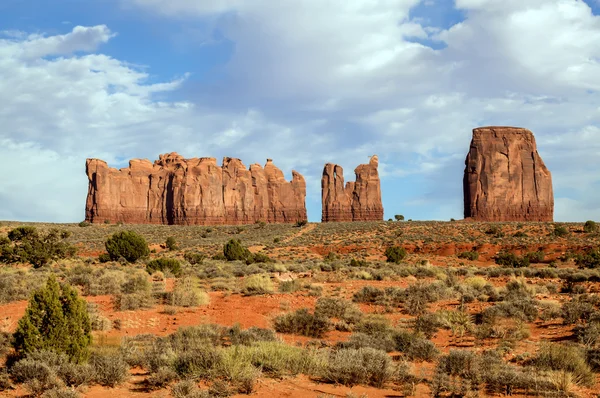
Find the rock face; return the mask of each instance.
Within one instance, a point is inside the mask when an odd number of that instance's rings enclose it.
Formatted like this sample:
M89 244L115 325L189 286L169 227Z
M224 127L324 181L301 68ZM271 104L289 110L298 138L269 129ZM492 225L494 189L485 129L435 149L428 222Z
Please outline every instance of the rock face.
M324 168L321 182L322 188L322 222L345 221L383 221L383 210L380 183L378 172L378 158L375 154L368 164L361 164L355 170L356 182L348 182L344 186L343 167L328 162Z
M239 159L224 158L221 167L217 166L216 158L199 158L185 159L176 153L162 155L153 163L147 160L132 159L128 167L119 170L108 167L107 163L98 159L86 159L86 171L89 181L86 209L86 221L100 223L105 221L138 224L214 225L227 224L245 224L263 221L270 223L289 223L307 219L305 203L306 185L303 176L293 170L293 180L287 183L282 172L269 160L264 168L257 164L252 164L249 171Z
M474 129L469 152L466 158L463 184L464 194L464 218L479 221L553 221L554 202L551 175L538 153L533 133L526 129L511 127L482 127Z

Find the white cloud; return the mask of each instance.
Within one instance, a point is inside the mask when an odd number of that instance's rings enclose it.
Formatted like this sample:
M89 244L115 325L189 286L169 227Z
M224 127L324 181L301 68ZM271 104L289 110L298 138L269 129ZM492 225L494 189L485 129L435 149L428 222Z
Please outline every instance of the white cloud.
M461 176L472 127L493 124L523 126L535 131L541 155L553 173L557 195L557 220L600 218L600 203L594 189L600 178L590 165L599 156L600 94L600 21L582 0L504 0L456 0L456 6L466 11L468 19L448 29L423 25L420 19L409 19L411 9L419 0L339 0L291 2L254 1L122 0L126 4L142 7L170 18L210 20L235 46L226 70L227 83L219 91L175 102L157 98L155 94L188 87L186 76L150 85L144 69L97 52L97 47L115 36L106 26L76 27L68 34L46 37L5 33L0 43L0 117L4 127L0 138L9 139L12 153L57 155L55 169L64 171L77 163L77 173L83 176L83 159L92 155L113 162L123 157L151 157L175 150L187 156L236 156L251 164L271 156L288 177L293 167L306 175L310 201L318 202L321 167L327 161L342 164L350 181L355 166L368 160L366 155L379 154L388 212L395 214L394 192L415 190L405 205L423 203L421 211L437 219L460 218L460 204ZM12 182L30 179L43 181L33 170L15 171ZM437 51L414 40L432 39L442 41L447 47ZM419 182L413 187L395 186L403 176ZM84 197L77 197L80 206L69 219L81 219ZM42 212L56 219L68 217L60 213ZM70 187L85 185L73 177ZM26 192L12 197L27 197Z

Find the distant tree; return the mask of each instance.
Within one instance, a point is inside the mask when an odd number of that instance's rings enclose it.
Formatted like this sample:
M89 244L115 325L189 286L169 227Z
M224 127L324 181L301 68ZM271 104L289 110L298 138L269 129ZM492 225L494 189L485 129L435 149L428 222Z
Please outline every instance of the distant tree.
M13 346L19 356L41 350L53 351L59 353L65 353L73 362L83 362L89 357L89 347L92 341L90 321L85 300L79 298L77 291L67 284L61 286L52 274L48 279L45 286L34 293L30 300L24 316L19 320L18 327L15 333Z
M115 232L111 237L108 238L105 244L106 249L111 260L115 261L120 259L122 257L126 259L127 261L132 263L143 257L147 257L150 253L148 245L145 238L133 231L126 231Z
M178 249L178 246L175 238L173 237L168 237L166 240L165 245L168 250L173 251Z
M402 215L396 215L394 216L396 221L404 221L405 217Z
M589 233L593 233L598 231L598 227L597 223L591 220L589 220L585 222L584 227L584 232Z
M71 234L67 231L62 231L55 228L51 229L45 234L40 234L35 227L27 226L22 226L9 231L7 238L0 239L0 261L7 263L12 263L19 262L32 264L36 268L42 267L51 261L51 260L73 256L76 252L76 248L68 244L66 240Z
M252 253L246 248L242 245L240 239L231 239L224 245L223 252L224 257L228 261L233 261L240 260L244 261L251 257L252 257Z
M399 246L395 246L391 247L388 247L385 252L385 254L387 262L400 263L407 255L407 253L405 249Z

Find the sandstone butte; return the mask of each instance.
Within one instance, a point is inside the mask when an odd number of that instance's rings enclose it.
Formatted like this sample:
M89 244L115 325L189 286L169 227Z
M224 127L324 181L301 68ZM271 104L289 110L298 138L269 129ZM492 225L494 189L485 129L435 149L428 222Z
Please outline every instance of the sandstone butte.
M127 168L117 169L108 167L107 163L98 159L86 159L86 171L89 181L86 209L86 221L100 224L106 220L112 223L120 222L136 224L204 225L246 224L262 221L269 223L290 223L308 219L305 204L306 184L302 175L294 170L292 182L285 181L283 172L268 159L264 168L257 164L250 165L249 171L239 159L224 157L222 167L217 166L215 158L198 158L186 159L176 153L163 154L153 163L145 159L132 159Z
M534 134L527 129L512 127L481 127L474 129L469 152L466 158L463 184L464 194L464 215L466 220L479 221L553 221L554 201L551 174L538 154Z
M322 222L345 221L382 221L384 216L381 194L380 181L378 173L378 157L374 154L368 164L361 164L355 169L356 181L344 184L343 168L337 164L327 163L324 168L321 182L322 190Z

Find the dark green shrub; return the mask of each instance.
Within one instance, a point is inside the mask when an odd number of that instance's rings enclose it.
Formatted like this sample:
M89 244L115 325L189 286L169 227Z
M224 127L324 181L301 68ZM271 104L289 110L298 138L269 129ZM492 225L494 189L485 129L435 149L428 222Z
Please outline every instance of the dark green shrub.
M400 263L407 255L407 253L405 249L399 246L394 246L386 249L385 253L386 259L387 262Z
M171 272L174 276L181 276L181 266L180 262L176 259L170 258L159 258L151 261L146 265L146 270L149 274L153 274L157 271L163 272L167 271Z
M530 252L525 255L524 258L526 258L529 263L534 263L534 264L543 262L545 257L545 253L541 251L536 251L538 252Z
M99 255L98 259L100 263L106 263L112 260L109 254L107 253L103 253Z
M297 227L301 228L307 225L308 221L306 220L298 220L295 225Z
M597 232L599 228L598 227L597 223L591 220L589 220L585 222L584 227L584 232L587 233L593 233Z
M466 252L463 252L458 255L458 258L463 259L474 261L478 260L479 256L479 253L474 251L470 251Z
M186 252L184 255L184 259L190 263L192 265L201 265L206 258L206 255L202 253L196 252Z
M393 333L392 337L396 345L396 350L405 354L408 359L413 360L431 361L439 355L439 352L432 341L428 340L406 330L400 330Z
M175 238L173 237L168 237L165 242L165 246L168 250L173 251L178 249L178 246Z
M143 257L147 257L150 253L148 245L145 238L133 231L126 231L115 232L112 236L107 239L105 246L111 260L116 261L122 257L129 262L132 263Z
M90 321L85 300L79 298L76 290L67 285L59 285L53 274L48 280L45 287L35 292L29 303L25 314L19 321L17 330L14 335L14 347L18 355L22 355L40 350L46 350L66 354L73 362L80 362L85 360L89 353L88 348L92 341Z
M575 257L575 261L576 265L580 268L600 268L600 249L593 249L588 251L584 254L577 254Z
M90 223L86 221L82 221L78 224L80 228L81 227L87 227L91 226L91 223Z
M553 236L560 237L564 237L568 235L569 235L569 230L564 226L555 224L552 233Z
M365 268L369 266L368 262L365 260L357 260L353 258L351 260L349 265L352 267L363 267Z
M76 247L69 245L66 241L71 233L67 231L61 231L55 228L51 229L45 234L39 234L35 227L26 226L15 228L8 233L8 239L5 238L0 240L0 262L9 263L30 263L36 268L41 267L56 259L71 257L76 253Z
M516 268L529 267L529 259L525 257L520 257L515 254L511 252L501 251L494 257L495 263L501 266L512 267Z
M319 338L332 327L328 318L319 314L312 314L308 312L308 309L304 308L291 313L278 316L274 319L274 328L277 332L282 333L298 334L306 336Z
M230 239L224 246L223 251L223 255L227 261L246 261L247 259L253 257L249 250L242 245L240 239Z

